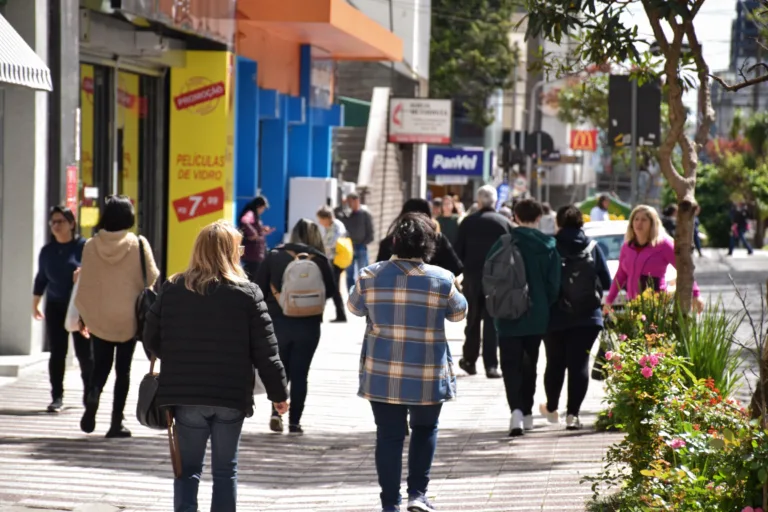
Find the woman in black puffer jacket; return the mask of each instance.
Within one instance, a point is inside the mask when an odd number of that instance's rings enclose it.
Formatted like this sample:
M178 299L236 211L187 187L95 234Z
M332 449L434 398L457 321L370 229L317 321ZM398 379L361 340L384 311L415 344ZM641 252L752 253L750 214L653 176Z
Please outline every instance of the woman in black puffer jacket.
M423 199L415 198L406 201L403 206L398 218L392 225L388 233L387 237L380 241L377 262L389 260L392 256L393 238L392 232L398 221L403 216L408 213L421 213L431 218L432 211L429 202ZM457 277L463 272L463 264L456 254L448 238L438 232L436 242L436 248L434 256L430 259L428 263L442 268L451 272Z
M174 512L196 512L198 508L197 494L208 438L212 439L213 511L232 512L236 511L237 456L243 420L253 414L254 368L258 371L269 398L281 414L287 412L287 383L283 365L278 355L277 342L264 298L258 286L250 282L240 263L242 236L230 223L218 222L204 228L197 237L189 268L183 273L173 276L164 285L148 316L143 339L147 349L162 361L156 405L174 407L183 475L174 482Z

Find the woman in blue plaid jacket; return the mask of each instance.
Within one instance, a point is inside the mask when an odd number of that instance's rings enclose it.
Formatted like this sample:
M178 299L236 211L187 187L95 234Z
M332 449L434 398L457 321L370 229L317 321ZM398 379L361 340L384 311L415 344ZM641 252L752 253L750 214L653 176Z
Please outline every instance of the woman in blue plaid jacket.
M408 512L431 512L435 510L426 497L430 471L436 447L439 414L443 403L456 397L456 381L444 327L445 320L457 322L465 318L467 301L456 287L454 275L447 270L424 263L434 253L436 234L431 220L421 213L410 213L401 217L393 232L393 257L388 261L376 263L361 270L349 295L348 308L355 315L368 318L367 328L361 356L359 396L370 400L377 428L375 459L381 492L382 512L399 512L402 499L400 494L402 455L407 426L406 419L410 413L411 436L408 466Z

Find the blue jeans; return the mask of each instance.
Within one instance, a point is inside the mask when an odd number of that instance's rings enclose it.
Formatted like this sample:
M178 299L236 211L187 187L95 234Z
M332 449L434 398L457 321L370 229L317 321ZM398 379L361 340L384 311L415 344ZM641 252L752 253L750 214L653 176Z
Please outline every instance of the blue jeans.
M208 439L211 438L211 461L213 481L213 493L210 512L235 512L237 492L237 464L239 443L245 415L243 411L221 407L195 406L176 406L175 416L182 469L182 476L174 480L174 512L198 512L198 491Z
M429 481L429 476L436 448L439 417L443 404L419 406L398 405L372 401L371 405L377 427L375 457L378 479L381 490L380 498L383 508L397 506L401 503L400 487L401 483L403 450L409 412L411 431L408 464L407 490L409 496L426 494Z
M346 269L347 283L347 290L351 289L355 284L356 278L360 270L368 266L369 262L367 246L364 244L353 244L353 260L351 265Z
M731 234L729 248L729 255L733 253L734 249L738 246L738 242L741 241L741 242L747 250L749 254L752 254L753 249L747 240L745 236L746 230L738 229L738 235L734 234L732 230Z

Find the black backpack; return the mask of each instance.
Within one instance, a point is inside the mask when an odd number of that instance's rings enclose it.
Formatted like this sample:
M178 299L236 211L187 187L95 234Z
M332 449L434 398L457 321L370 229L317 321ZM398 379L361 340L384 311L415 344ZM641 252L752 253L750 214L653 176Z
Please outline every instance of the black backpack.
M489 254L483 268L482 283L485 296L485 304L490 317L498 319L515 320L525 315L531 305L524 261L521 252L511 234L506 234L500 238L501 244L494 252Z
M597 243L593 239L584 250L576 254L562 257L562 262L560 306L563 310L575 316L588 314L601 307L603 288L596 271L594 259L592 253Z

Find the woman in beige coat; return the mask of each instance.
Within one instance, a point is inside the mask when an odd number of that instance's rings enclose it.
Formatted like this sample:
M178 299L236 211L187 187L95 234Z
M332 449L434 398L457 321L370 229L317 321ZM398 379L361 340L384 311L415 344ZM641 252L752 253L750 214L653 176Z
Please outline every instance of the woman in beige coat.
M135 310L136 302L144 287L141 265L141 257L145 259L148 286L153 286L159 274L150 246L145 239L130 232L135 222L135 212L130 199L124 196L112 196L106 199L97 234L86 243L83 253L76 303L84 327L90 335L93 344L94 366L90 389L86 401L86 409L81 421L81 431L88 433L94 432L100 396L114 363L116 374L111 426L105 437L111 438L130 437L132 433L123 426L123 414L129 389L131 364L136 344L137 323Z

